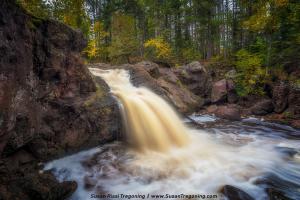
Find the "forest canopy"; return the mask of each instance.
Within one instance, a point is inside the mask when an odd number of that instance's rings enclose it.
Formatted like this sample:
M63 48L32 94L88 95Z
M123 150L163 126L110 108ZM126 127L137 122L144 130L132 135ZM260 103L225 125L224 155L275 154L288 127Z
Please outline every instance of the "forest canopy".
M268 79L291 79L295 82L299 82L299 77L284 75L292 69L299 68L300 58L300 0L17 0L23 7L36 16L43 18L53 18L82 31L88 40L88 45L83 53L89 62L133 63L145 59L168 64L174 66L187 63L196 60L207 60L220 61L225 60L236 68L237 74L237 80L242 88L241 93L261 93L260 89Z

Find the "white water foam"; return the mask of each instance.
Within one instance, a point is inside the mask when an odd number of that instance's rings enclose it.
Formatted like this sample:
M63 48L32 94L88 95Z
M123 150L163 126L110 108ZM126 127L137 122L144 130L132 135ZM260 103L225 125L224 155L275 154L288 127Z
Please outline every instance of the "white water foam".
M142 152L135 148L128 147L124 144L118 143L97 148L50 162L45 166L45 170L52 169L55 175L61 180L75 180L78 184L78 189L70 199L75 200L82 200L89 199L92 194L181 194L220 194L220 189L225 185L233 185L245 191L257 200L267 199L264 189L254 182L267 173L274 173L282 176L280 169L292 168L281 154L275 149L284 142L289 144L289 140L277 138L271 139L267 137L258 135L245 135L236 133L227 133L220 129L213 134L203 130L187 129L178 118L172 122L165 113L171 113L172 118L176 116L159 97L148 90L141 90L131 85L129 81L129 75L123 71L105 71L94 70L95 74L105 76L114 94L118 97L122 98L121 102L131 107L126 111L132 113L123 115L127 121L144 124L137 132L135 126L126 130L135 132L133 137L139 137L142 133L144 138L158 139L161 143L154 148L149 145L147 140L136 141L147 144ZM170 145L168 138L160 134L171 134L176 130L176 139L184 140L184 145ZM194 120L205 123L215 121L215 117L207 116L194 116ZM136 112L138 108L138 114L152 112L150 119L156 123L142 121L144 118L131 114ZM300 167L294 169L295 178L291 177L292 181L300 176ZM160 151L164 145L168 145L167 151ZM158 117L164 122L160 124L154 116ZM147 125L160 125L159 129ZM169 126L171 132L162 131ZM163 111L163 117L158 115L159 111ZM138 102L143 107L138 107L134 102ZM188 144L183 136L189 137ZM244 131L239 129L231 129L235 131ZM171 126L173 122L177 126ZM180 127L179 133L176 127ZM158 130L159 132L148 132Z

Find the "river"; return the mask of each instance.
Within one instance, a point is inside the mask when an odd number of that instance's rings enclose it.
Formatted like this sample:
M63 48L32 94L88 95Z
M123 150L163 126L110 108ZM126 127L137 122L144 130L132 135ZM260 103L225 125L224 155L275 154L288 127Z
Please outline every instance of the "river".
M102 77L109 85L112 93L120 102L120 109L122 113L124 126L126 130L126 140L112 143L47 163L44 170L51 170L60 181L69 180L75 180L79 187L70 199L74 200L99 199L157 199L161 198L174 199L227 199L220 192L225 185L235 186L246 193L254 199L260 200L269 199L271 193L282 196L280 198L300 199L300 150L299 131L287 126L266 122L260 119L252 118L245 118L241 121L228 121L207 115L191 115L188 119L182 118L161 98L146 88L137 88L131 85L129 73L123 70L114 70L106 71L95 69L90 69L93 74Z

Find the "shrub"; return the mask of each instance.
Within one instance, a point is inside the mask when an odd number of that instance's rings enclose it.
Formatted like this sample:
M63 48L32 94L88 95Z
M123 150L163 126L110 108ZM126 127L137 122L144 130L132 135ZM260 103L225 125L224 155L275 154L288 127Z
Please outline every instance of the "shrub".
M112 30L111 28L112 39L110 47L108 49L110 58L112 63L120 64L123 63L129 63L131 62L130 58L136 55L138 51L139 47L137 38L136 37L135 22L134 17L117 12L113 14L112 19Z
M150 60L157 62L161 62L168 63L171 61L172 55L172 49L170 45L164 39L160 37L156 38L153 38L146 41L144 45L145 49L145 57Z
M201 59L201 55L200 54L196 49L191 47L192 48L185 48L181 50L182 58L183 58L183 62L186 64L191 62L197 60Z
M250 94L257 94L261 95L265 94L263 89L268 77L268 74L267 69L262 66L263 61L261 57L257 55L251 53L244 49L242 49L236 53L236 60L235 64L237 72L236 82L237 86L237 91L240 96L244 96Z
M98 21L96 21L94 25L91 28L90 33L91 33L87 47L84 51L84 52L89 60L90 61L105 62L108 60L108 56L109 52L108 53L108 48L105 41L109 35L109 33L104 30L104 26L102 22Z

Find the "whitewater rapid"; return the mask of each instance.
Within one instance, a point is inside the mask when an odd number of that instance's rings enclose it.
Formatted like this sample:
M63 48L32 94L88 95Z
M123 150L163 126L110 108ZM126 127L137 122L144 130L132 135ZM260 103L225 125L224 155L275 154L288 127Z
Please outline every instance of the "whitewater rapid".
M299 186L300 171L298 153L287 159L277 148L291 148L300 151L300 143L286 138L271 136L275 134L291 130L263 129L264 125L257 125L253 127L247 127L244 123L250 122L241 122L236 127L231 124L204 130L187 127L176 113L162 98L145 88L139 88L131 85L129 72L121 69L111 70L90 69L93 75L102 77L111 88L111 93L117 97L122 105L122 114L127 133L127 142L117 142L50 162L45 166L45 170L51 170L61 180L75 180L78 184L78 189L70 199L74 200L89 199L94 195L115 194L141 195L134 199L142 199L154 195L165 194L172 195L180 194L193 195L217 195L215 199L223 199L220 190L224 185L232 185L243 190L257 200L268 198L263 185L257 183L268 174L273 174ZM201 123L216 123L216 118L209 116L190 116L195 120ZM290 197L295 197L300 194L294 191L289 193ZM116 197L110 199L125 199Z

